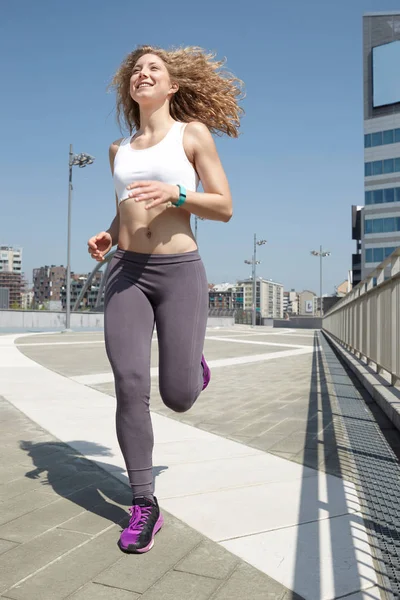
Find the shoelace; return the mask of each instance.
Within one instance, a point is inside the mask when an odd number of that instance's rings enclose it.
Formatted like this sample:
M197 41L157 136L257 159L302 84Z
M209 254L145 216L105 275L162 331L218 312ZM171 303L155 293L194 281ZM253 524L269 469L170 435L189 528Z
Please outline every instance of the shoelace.
M131 507L130 506L129 510L131 514L131 518L129 522L129 527L131 530L135 530L137 526L144 526L147 520L151 513L151 507L143 507L135 505Z

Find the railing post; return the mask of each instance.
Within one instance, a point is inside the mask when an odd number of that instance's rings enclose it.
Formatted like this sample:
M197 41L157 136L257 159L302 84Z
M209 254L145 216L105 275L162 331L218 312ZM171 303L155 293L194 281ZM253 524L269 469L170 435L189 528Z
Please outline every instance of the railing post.
M371 301L371 297L368 293L373 287L373 277L367 280L365 287L367 303L367 319L366 323L367 333L367 343L366 341L367 350L366 354L368 358L367 360L367 364L371 363L370 362L371 352L371 332L372 326Z
M377 372L380 373L382 369L381 370L382 360L382 328L379 326L382 322L383 313L382 310L382 302L381 293L377 292L377 308L376 319L374 325L376 333L377 347ZM377 272L377 286L384 282L384 269L378 269Z
M391 359L392 367L391 384L395 386L400 376L399 353L399 345L400 341L399 336L399 313L400 309L399 304L400 300L399 287L399 283L397 279L392 282L391 295L391 328L392 336ZM393 277L400 272L400 256L395 256L391 264L391 277Z

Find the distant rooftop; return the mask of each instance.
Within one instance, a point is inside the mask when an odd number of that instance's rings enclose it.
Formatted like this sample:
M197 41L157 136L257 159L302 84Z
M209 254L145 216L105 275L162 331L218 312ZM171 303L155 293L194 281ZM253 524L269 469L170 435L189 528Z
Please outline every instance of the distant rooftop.
M364 17L379 16L400 16L400 11L382 11L378 12L372 12L364 13L363 15Z
M223 292L227 291L233 287L235 286L235 284L229 283L222 283L220 284L215 284L212 289L211 291L219 292Z
M282 286L282 284L278 282L276 282L271 279L266 279L262 277L257 276L256 279L257 281L261 281L267 283L269 283L275 285ZM238 281L238 283L239 285L243 283L248 283L252 282L252 278L245 278L247 279L242 279Z

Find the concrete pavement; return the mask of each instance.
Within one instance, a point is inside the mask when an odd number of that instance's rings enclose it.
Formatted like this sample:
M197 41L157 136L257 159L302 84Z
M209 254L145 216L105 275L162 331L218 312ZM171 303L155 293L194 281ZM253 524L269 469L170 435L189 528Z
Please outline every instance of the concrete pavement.
M317 334L308 331L256 330L237 326L231 330L208 330L205 349L213 371L212 383L190 412L176 415L164 408L157 392L157 342L155 338L152 355L153 378L152 405L156 444L155 451L156 491L163 509L168 511L167 525L157 538L155 548L145 557L121 556L115 544L130 496L115 434L113 388L101 334L80 333L0 338L0 393L7 399L0 407L4 434L7 438L6 465L0 472L0 507L6 519L0 527L0 571L6 573L2 596L12 598L133 598L182 599L296 598L296 593L307 599L379 598L378 580L353 478L351 460L343 460L346 444L334 398L327 382ZM331 531L334 526L336 548L331 548ZM390 431L394 445L399 443L394 432ZM389 424L377 413L389 433ZM71 574L78 568L79 578Z

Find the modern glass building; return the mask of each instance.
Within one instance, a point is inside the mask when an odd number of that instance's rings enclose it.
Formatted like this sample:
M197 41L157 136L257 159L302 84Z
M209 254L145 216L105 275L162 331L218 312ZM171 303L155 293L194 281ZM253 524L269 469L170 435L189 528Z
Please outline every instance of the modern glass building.
M400 245L400 12L367 13L363 19L364 114L365 196L365 206L362 212L361 227L362 246L361 265L361 275L362 279Z

